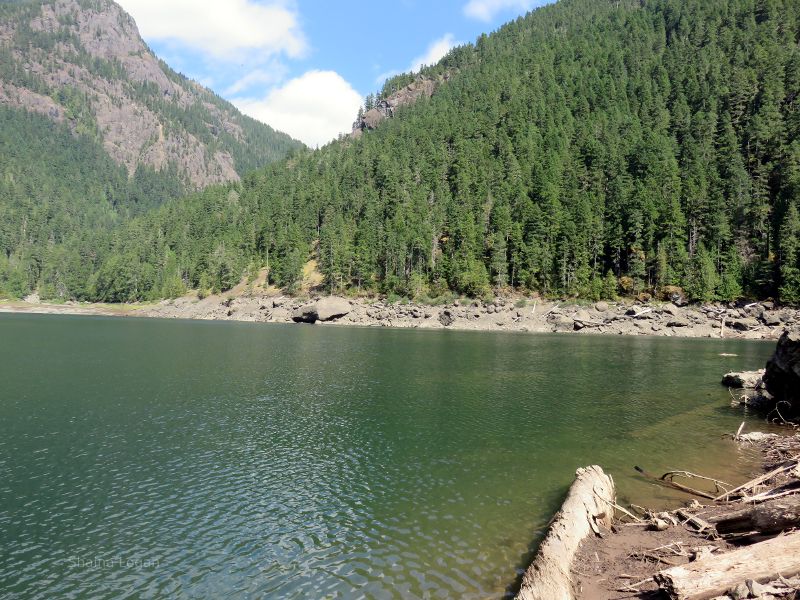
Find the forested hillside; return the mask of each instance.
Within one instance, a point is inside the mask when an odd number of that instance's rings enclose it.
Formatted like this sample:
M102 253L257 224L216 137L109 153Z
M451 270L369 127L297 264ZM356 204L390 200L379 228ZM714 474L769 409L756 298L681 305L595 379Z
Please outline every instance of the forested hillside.
M15 297L39 288L44 296L63 299L92 297L90 285L98 263L110 255L110 232L126 220L211 183L234 181L244 174L286 156L303 145L246 116L208 90L178 74L155 57L140 38L134 21L111 0L17 0L0 2L0 290Z
M659 293L669 286L680 286L696 300L775 296L787 302L800 302L800 3L788 0L561 0L451 53L424 76L450 75L430 99L423 99L356 139L343 139L315 152L307 151L248 176L236 185L213 187L121 226L91 261L93 274L85 289L67 289L68 296L117 301L174 295L187 288L227 289L249 268L268 266L272 282L292 289L306 260L317 257L328 288L370 290L412 296L435 296L450 290L475 296L508 286L558 296L602 297L618 294ZM53 285L45 277L28 285Z

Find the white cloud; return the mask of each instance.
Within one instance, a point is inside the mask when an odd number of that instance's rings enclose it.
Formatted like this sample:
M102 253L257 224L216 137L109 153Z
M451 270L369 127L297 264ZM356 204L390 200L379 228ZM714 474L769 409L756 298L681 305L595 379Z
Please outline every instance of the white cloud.
M507 10L512 10L520 12L526 12L535 7L547 3L541 0L469 0L464 9L464 13L469 17L486 22L491 21L497 13Z
M409 70L413 72L419 71L421 67L426 65L430 66L435 64L449 52L449 50L462 43L455 41L452 33L447 33L441 38L434 41L423 55L415 58L412 62Z
M243 112L314 147L322 145L334 139L341 133L349 132L359 108L362 104L362 96L344 79L337 73L333 71L312 70L270 91L264 99L250 98L233 99L233 103Z
M286 66L275 61L266 68L257 68L243 76L225 89L222 95L227 97L238 95L254 86L268 86L276 84L283 80L286 75L287 70Z
M413 59L406 71L411 72L417 72L424 66L428 66L436 64L442 58L454 47L462 44L462 42L454 40L454 34L448 33L441 38L431 43L424 54ZM388 79L402 72L395 69L380 73L375 79L375 83L381 85Z
M121 6L134 17L142 34L146 39L178 43L215 58L229 60L235 59L242 52L257 50L265 56L283 54L292 57L302 56L307 49L307 42L300 27L296 11L285 0L272 0L267 4L258 3L253 0L227 0L214 2L191 0L118 0Z
M381 73L375 78L374 82L379 85L383 85L386 80L396 75L400 74L400 71L394 70L389 70Z

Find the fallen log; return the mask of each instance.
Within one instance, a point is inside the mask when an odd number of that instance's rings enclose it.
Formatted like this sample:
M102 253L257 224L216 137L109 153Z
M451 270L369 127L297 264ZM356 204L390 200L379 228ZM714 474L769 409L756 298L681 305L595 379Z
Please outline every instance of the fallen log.
M660 478L658 478L638 466L634 466L635 470L647 478L661 485L682 491L689 494L708 499L714 499L713 494L691 488L675 482L667 477L672 473L666 473Z
M800 572L800 531L741 548L728 553L709 556L688 564L667 569L656 574L653 579L674 600L707 600L723 595L730 589L749 580L764 583L784 577L792 577Z
M737 497L741 497L746 493L751 491L775 477L787 473L800 466L800 461L793 459L783 463L776 468L769 472L747 482L712 499L716 502L719 501L728 501Z
M731 513L711 519L716 526L717 532L722 535L729 534L755 532L763 534L772 534L800 526L800 495L795 495L776 500L772 500Z
M539 549L533 562L524 574L517 600L574 600L576 595L570 575L570 568L582 541L593 533L600 534L600 526L609 528L613 518L615 493L613 480L598 465L577 469L575 479L560 510L554 518L547 534Z

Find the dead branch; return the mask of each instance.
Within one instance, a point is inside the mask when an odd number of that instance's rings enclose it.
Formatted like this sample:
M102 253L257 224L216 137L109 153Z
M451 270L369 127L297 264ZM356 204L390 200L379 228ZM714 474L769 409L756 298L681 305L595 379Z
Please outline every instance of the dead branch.
M670 487L696 496L714 500L714 498L712 494L698 490L662 478L658 478L647 472L639 466L633 467L640 473L649 479L666 487Z

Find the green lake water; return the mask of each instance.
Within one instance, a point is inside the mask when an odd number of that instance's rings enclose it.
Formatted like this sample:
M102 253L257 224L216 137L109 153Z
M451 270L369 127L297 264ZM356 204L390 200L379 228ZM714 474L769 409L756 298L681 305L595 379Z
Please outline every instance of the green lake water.
M763 366L775 343L759 342L398 330L54 316L0 315L0 597L24 598L219 597L328 598L501 597L511 589L579 466L598 462L614 475L622 501L660 503L677 501L671 494L636 477L634 463L658 473L679 467L744 481L755 461L722 435L736 430L743 417L718 381L725 371Z

